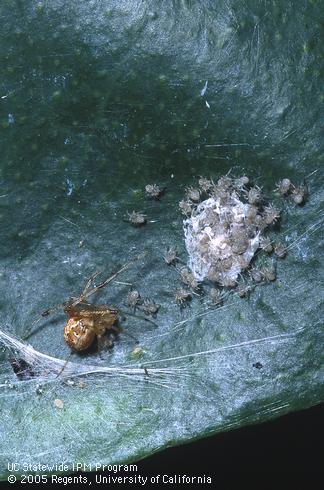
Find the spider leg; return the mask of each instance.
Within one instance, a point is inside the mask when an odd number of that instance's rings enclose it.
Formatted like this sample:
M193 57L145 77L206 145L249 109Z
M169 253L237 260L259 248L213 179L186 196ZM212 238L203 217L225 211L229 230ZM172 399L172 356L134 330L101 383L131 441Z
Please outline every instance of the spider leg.
M74 351L70 351L70 352L64 364L59 372L56 377L56 379L61 376L67 365L71 357L74 353Z
M29 329L27 329L27 333L23 336L22 335L22 340L27 340L34 332L33 327L39 323L42 319L52 314L56 311L62 308L62 304L58 304L54 306L45 310L41 313L40 317L38 318L33 322L32 323Z
M120 327L119 328L119 333L123 333L122 334L127 336L134 340L137 345L139 342L139 340L131 334Z
M131 266L134 262L140 259L143 255L144 254L139 254L141 255L137 256L132 260L127 263L123 266L117 272L113 274L104 281L97 286L96 286L89 290L84 289L83 293L71 304L71 306L75 306L81 302L83 302L90 296L94 294L100 289L104 288L125 270ZM86 288L89 283L88 288L90 287L91 281L89 284L90 279L87 283ZM97 273L91 277L96 277L98 273Z
M150 323L156 327L158 327L158 325L153 321L145 317L127 312L119 309L120 314L121 314L126 317L129 316L145 321Z
M97 351L99 352L105 348L106 347L108 343L107 338L104 337L104 335L97 335Z
M94 280L99 274L101 272L95 272L88 280L82 292L79 297L67 302L69 307L73 307L81 303L86 303L87 298L106 286L112 281L121 273L142 257L146 255L148 252L143 252L127 263L120 269L115 273L97 286L96 286L91 289L90 288ZM33 333L33 328L36 324L40 322L42 318L46 317L65 306L66 306L66 303L61 303L45 310L42 312L40 317L33 322L30 328L22 339L25 340L29 338Z
M91 275L86 284L82 292L79 297L81 299L80 303L83 299L87 299L87 295L90 290L90 288L95 279L100 273L100 271L98 271Z

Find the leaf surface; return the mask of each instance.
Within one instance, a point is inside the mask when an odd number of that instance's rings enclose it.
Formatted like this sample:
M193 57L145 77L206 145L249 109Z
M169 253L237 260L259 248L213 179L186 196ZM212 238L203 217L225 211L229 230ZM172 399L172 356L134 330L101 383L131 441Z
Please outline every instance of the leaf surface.
M141 252L147 253L97 297L96 301L127 310L125 299L132 286L161 306L154 325L129 315L122 327L139 340L143 355L133 355L134 341L122 334L111 350L70 358L81 366L118 368L117 372L93 374L74 379L74 385L64 383L67 375L41 382L34 378L19 382L7 358L18 355L12 342L1 354L0 404L2 417L0 464L2 479L8 474L7 462L54 465L64 461L72 472L74 463L81 462L92 465L134 461L169 446L268 419L323 402L323 252L321 232L322 219L323 143L319 133L323 122L323 97L319 96L323 78L321 11L324 3L301 1L297 10L292 2L225 1L215 2L160 2L80 0L44 2L2 0L0 8L2 23L0 49L2 71L0 101L1 186L0 201L1 225L1 330L20 340L43 310L81 292L87 278L98 269L108 275ZM187 260L178 203L187 185L193 185L199 175L216 178L232 169L239 175L248 174L269 194L279 179L286 177L300 184L305 178L310 192L306 205L298 208L286 201L281 226L275 233L290 247L288 257L277 264L278 281L256 289L247 301L231 295L220 309L211 306L206 296L194 297L190 307L180 310L172 295L180 281L178 271L164 263L163 255L168 245L175 245L184 264ZM70 355L63 338L64 315L62 311L38 324L28 342L40 353L64 360ZM123 220L126 211L145 211L149 223L136 229ZM144 185L156 182L168 189L159 202L146 199ZM63 401L63 409L54 404L56 399Z

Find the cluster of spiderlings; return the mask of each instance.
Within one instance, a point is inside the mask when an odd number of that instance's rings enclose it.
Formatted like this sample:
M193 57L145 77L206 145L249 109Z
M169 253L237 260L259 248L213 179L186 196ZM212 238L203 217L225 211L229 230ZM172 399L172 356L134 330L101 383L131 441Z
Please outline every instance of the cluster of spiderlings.
M290 197L295 205L300 205L304 204L306 196L306 187L302 185L296 187L288 178L284 178L277 183L276 190L281 196L286 197Z
M127 211L124 217L124 221L129 223L135 227L141 227L147 223L147 215L141 211L137 211L133 210L131 213ZM145 187L145 192L147 197L154 200L158 201L165 191L165 187L161 188L158 184L147 184Z
M148 298L142 298L138 290L134 289L127 294L126 299L126 305L135 309L133 310L139 309L144 312L144 314L149 316L156 317L160 307L161 306L157 304L152 300Z
M268 229L280 219L280 210L273 204L267 201L263 195L260 187L251 184L249 178L245 176L234 178L227 175L219 178L217 182L201 177L198 183L198 188L190 187L186 189L186 198L180 202L179 206L185 217L184 224L185 242L189 257L188 265L190 269L182 272L182 279L188 286L197 288L199 282L207 279L223 287L235 287L240 274L250 268L251 261L259 247L270 254L274 248L276 255L283 257L286 252L281 244L273 245L270 239L265 235ZM271 267L259 272L260 281L268 282L275 280L275 272ZM214 293L211 299L215 304L219 304L218 294ZM241 290L241 296L247 295L248 291Z

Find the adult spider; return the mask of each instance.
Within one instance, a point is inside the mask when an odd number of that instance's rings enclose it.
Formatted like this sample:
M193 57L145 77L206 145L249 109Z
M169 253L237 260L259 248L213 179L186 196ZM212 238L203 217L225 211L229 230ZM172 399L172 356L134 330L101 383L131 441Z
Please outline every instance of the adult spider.
M109 331L118 334L124 330L117 324L118 317L122 310L102 304L100 305L91 304L86 300L100 289L105 287L139 258L139 256L125 265L115 273L97 286L93 284L94 280L99 274L98 272L92 275L87 282L81 294L77 297L72 297L67 301L55 307L44 311L40 317L46 317L59 308L63 308L63 310L68 317L68 320L64 328L64 339L69 346L73 351L80 352L89 348L96 339L98 344L98 351L102 348L105 343L105 334ZM28 338L31 334L30 332L24 339ZM142 318L146 321L150 320ZM133 338L130 334L126 334Z

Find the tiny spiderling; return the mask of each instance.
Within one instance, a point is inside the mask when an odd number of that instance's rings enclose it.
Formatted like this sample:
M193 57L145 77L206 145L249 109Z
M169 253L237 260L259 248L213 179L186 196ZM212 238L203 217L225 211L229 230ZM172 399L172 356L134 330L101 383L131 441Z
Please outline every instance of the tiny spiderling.
M281 194L279 195L285 196L288 194L291 189L292 184L291 183L290 179L286 178L284 178L277 183L276 188L275 190L279 192Z
M234 189L240 192L241 192L244 190L245 186L249 184L249 178L246 176L242 176L242 177L234 179Z
M214 184L213 185L213 181L203 177L200 177L198 184L200 188L203 192L207 193L210 191Z
M221 305L223 302L223 298L221 293L220 290L214 287L210 290L210 292L209 294L212 304L216 306Z
M224 191L228 191L232 186L233 185L233 181L230 177L226 176L223 176L218 179L217 184L218 187L223 189Z
M278 241L274 245L274 252L276 256L280 258L284 258L287 254L287 249L283 243Z
M141 297L139 291L135 290L132 290L127 294L126 301L127 306L131 307L136 308L137 305L139 305L141 301Z
M264 219L266 224L269 225L274 224L280 217L280 210L275 207L271 204L270 204L264 208Z
M145 315L149 315L153 317L156 317L160 307L160 305L156 304L155 301L148 298L145 298L142 304L142 309Z
M306 195L306 191L304 187L300 186L299 186L294 187L292 191L292 198L293 202L297 205L301 205L304 203Z
M186 194L188 199L196 203L200 201L200 190L191 186L186 188Z
M159 187L157 184L149 184L145 186L145 191L147 196L153 199L158 200L162 195L164 191L164 189Z
M186 200L181 200L179 203L179 208L184 215L187 216L191 215L193 208L192 203Z
M248 297L251 290L252 289L251 286L245 283L240 283L238 286L237 291L236 291L238 295L240 298L244 298Z
M191 273L189 269L185 268L183 268L180 272L180 276L183 283L187 286L194 290L198 289L199 285L193 274Z
M131 213L127 212L125 219L125 221L127 221L132 225L136 227L138 227L142 226L146 224L146 216L143 212L139 212L133 211Z
M164 256L163 257L164 260L167 265L175 265L177 261L178 263L177 251L175 247L173 246L169 246L166 251Z
M272 266L265 266L261 268L260 271L263 277L263 281L264 280L267 282L271 282L276 280L276 272L274 267Z
M184 307L192 298L190 291L182 287L177 289L176 290L174 293L174 298L176 302L180 307Z
M273 250L273 246L271 241L269 237L262 237L260 240L260 249L266 252L267 253L271 253Z
M253 186L248 192L248 202L253 205L260 203L262 200L262 196L260 187L256 186Z
M263 276L261 270L255 267L253 267L249 272L249 274L253 281L257 283L261 283L263 278Z

